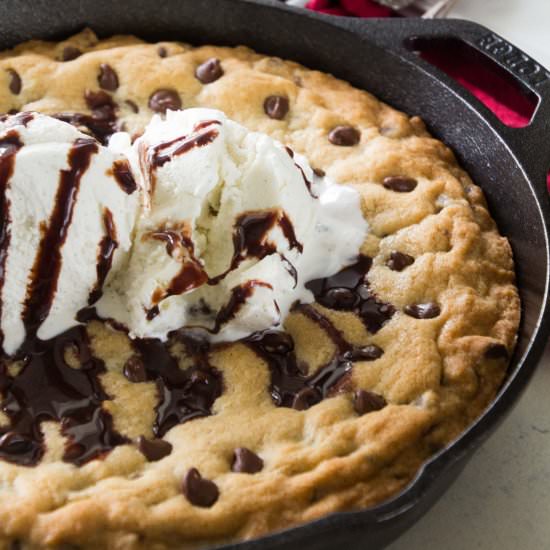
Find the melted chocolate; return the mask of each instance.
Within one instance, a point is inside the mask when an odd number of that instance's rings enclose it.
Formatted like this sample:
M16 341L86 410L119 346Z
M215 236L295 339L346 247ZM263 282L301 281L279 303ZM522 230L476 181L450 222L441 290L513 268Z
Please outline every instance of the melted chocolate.
M294 162L295 166L300 172L302 176L305 185L307 189L309 194L314 198L318 198L318 196L313 193L311 188L313 183L307 178L303 169L298 163ZM285 145L285 150L292 159L294 159L294 151L289 147ZM314 168L314 174L318 175Z
M347 342L339 330L324 316L311 305L297 305L295 310L306 316L318 325L334 343L336 350L331 360L311 374L305 374L301 364L295 353L293 339L288 333L277 331L268 331L254 335L245 341L268 365L271 376L270 392L273 402L278 406L292 407L298 410L304 410L345 387L352 368L352 360L373 360L381 356L383 352L376 346L366 346L374 348L379 351L365 358L364 348L356 348Z
M91 135L104 145L106 145L111 135L119 130L116 112L117 105L109 94L103 91L92 92L88 90L85 94L85 100L87 105L91 111L91 115L80 113L60 113L51 115L58 119L71 124Z
M317 404L323 397L323 389L326 393L327 388L310 387L308 376L304 374L300 368L294 349L294 343L290 335L283 332L268 331L260 335L249 338L249 346L267 363L271 377L270 392L272 400L276 406L294 407L300 393L305 389L312 390L314 398L309 405ZM301 410L305 408L299 403ZM351 370L351 362L348 366Z
M153 427L153 431L156 437L163 437L172 427L197 417L210 416L213 402L222 394L222 375L210 365L208 359L209 347L208 342L190 333L182 333L174 337L183 343L189 356L193 359L193 365L184 370L180 368L176 359L169 353L167 345L155 339L143 339L134 341L134 347L138 351L146 372L147 380L156 382L160 400L156 408L156 417Z
M247 300L254 292L255 288L262 287L272 289L272 285L259 280L249 280L235 287L231 291L230 297L226 304L220 309L216 316L213 332L218 332L223 324L234 318L237 313Z
M11 376L4 370L0 375L2 393L4 398L1 407L10 420L10 426L0 428L0 457L10 462L28 466L37 464L45 453L44 436L41 429L41 423L48 420L61 421L61 432L68 438L63 460L78 465L102 456L115 447L128 441L114 430L111 415L102 408L102 402L109 398L101 386L99 375L104 372L104 363L92 357L84 328L76 327L47 342L36 340L33 349L24 357L22 370L16 376ZM65 352L69 349L74 351L79 363L79 368L70 367L65 360Z
M250 211L240 215L234 224L233 239L233 254L229 268L221 274L208 280L210 285L216 284L230 272L238 267L242 261L250 257L254 257L260 260L267 256L277 252L276 245L267 240L268 233L278 224L289 245L290 249L296 249L301 253L304 247L296 238L292 223L282 209L267 209L257 211ZM292 276L296 279L296 270L286 257L282 257L288 269Z
M128 160L121 160L114 161L113 170L113 174L118 184L123 191L129 195L133 194L137 189L137 185L131 171Z
M44 230L32 270L22 317L25 326L28 342L32 342L40 325L46 318L50 310L57 288L57 284L62 264L61 249L66 239L71 222L79 190L81 178L86 171L90 163L92 155L99 151L96 142L90 139L76 139L68 155L69 169L60 171L60 179L53 208L49 222Z
M10 202L6 194L9 186L9 181L13 174L15 163L15 158L18 150L23 146L18 133L14 130L9 130L0 140L0 298L5 278L5 270L11 236L9 227L10 223ZM0 349L3 343L3 333L0 328ZM2 300L0 299L0 317L2 312Z
M179 257L182 260L180 270L172 279L166 288L162 288L158 287L154 292L152 297L153 307L147 311L147 319L150 320L157 316L159 312L158 304L164 299L173 295L179 295L201 286L208 281L208 276L202 265L194 256L194 244L189 236L190 230L185 227L181 228L166 228L150 233L148 237L165 242L167 253L176 259Z
M88 304L91 305L98 301L102 295L102 291L104 283L112 265L113 257L118 245L116 229L111 211L107 208L104 208L103 219L105 230L105 234L99 244L99 249L96 267L97 271L97 282L89 297Z
M205 132L201 132L204 128L220 121L206 121L194 128L194 132L200 132L196 134L194 133L190 135L177 138L171 141L162 143L154 147L151 159L151 163L153 167L161 167L175 156L182 155L196 147L201 147L212 143L219 134L218 130L212 129ZM174 150L166 154L162 154L163 151L174 146Z
M367 256L360 256L357 262L353 265L345 268L336 274L327 278L314 280L306 284L306 288L312 291L317 301L322 305L330 309L352 311L360 317L370 333L376 333L395 314L395 308L390 304L379 301L369 288L366 276L372 264L372 259Z

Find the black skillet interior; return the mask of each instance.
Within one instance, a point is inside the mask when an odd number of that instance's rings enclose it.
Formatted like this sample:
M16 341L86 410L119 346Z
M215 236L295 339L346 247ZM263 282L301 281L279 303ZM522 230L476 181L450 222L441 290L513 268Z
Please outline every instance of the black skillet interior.
M345 543L350 548L381 549L422 515L456 477L472 453L504 417L529 378L543 350L548 332L548 280L549 256L547 223L550 213L545 177L550 165L550 75L530 58L483 27L462 21L366 20L327 17L287 7L270 0L116 0L4 0L0 5L0 49L31 38L58 39L90 25L101 37L119 33L132 33L149 40L181 40L193 43L245 44L261 52L295 60L313 68L329 72L373 93L388 103L408 113L421 115L433 133L453 148L462 164L485 192L492 212L501 230L511 241L515 255L519 287L523 302L523 320L517 348L507 381L491 408L458 440L435 456L403 493L391 501L369 510L337 514L310 524L259 540L235 545L238 549L274 548L329 549ZM466 42L514 75L538 98L539 104L532 123L524 129L506 128L479 102L442 73L417 57L404 46L411 37L426 39L458 39Z

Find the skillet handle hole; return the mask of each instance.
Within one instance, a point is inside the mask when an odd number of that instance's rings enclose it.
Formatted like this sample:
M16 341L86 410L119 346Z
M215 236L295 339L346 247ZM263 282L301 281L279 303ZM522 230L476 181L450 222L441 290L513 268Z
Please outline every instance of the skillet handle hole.
M478 98L484 105L490 109L499 120L507 126L515 128L524 127L529 125L538 105L538 97L513 75L501 67L494 61L467 43L455 37L430 37L414 36L405 40L405 46L426 61L444 72L457 83Z

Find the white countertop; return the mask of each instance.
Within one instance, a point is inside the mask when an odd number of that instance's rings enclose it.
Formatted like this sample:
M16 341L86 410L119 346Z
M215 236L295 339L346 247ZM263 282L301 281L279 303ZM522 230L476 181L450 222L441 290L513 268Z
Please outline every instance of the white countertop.
M550 347L548 347L539 367L515 409L501 427L477 452L453 486L429 512L410 530L390 546L387 550L550 550ZM550 69L550 0L459 0L449 16L467 18L483 24L517 45Z

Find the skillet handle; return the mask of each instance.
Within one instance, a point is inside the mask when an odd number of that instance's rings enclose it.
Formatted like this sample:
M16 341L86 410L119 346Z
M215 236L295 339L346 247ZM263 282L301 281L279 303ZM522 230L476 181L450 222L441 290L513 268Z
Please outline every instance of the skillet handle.
M427 73L441 81L484 114L484 118L499 135L514 154L533 183L539 198L548 201L546 179L550 169L550 72L537 62L501 37L481 25L469 21L446 19L431 20L428 26L427 21L413 18L393 19L374 19L340 18L333 17L332 22L366 38L370 41L421 68ZM538 105L529 125L523 128L511 128L505 125L486 107L475 97L439 69L421 58L406 46L415 37L426 39L459 39L489 58L513 77L518 80L538 98Z

